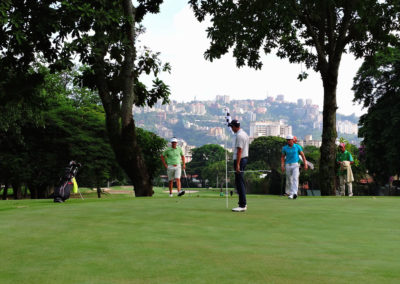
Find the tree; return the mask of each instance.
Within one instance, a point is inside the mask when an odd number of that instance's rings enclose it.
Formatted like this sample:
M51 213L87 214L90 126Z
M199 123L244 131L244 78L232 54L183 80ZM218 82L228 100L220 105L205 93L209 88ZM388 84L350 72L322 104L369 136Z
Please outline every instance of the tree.
M61 4L62 17L62 25L60 37L66 42L69 36L73 36L71 43L64 51L65 58L71 59L74 54L78 54L82 62L91 67L82 75L82 82L87 86L98 91L106 113L106 123L110 141L118 162L132 181L136 196L151 196L153 193L151 180L140 145L138 144L135 124L132 115L133 104L140 106L147 105L152 106L158 99L162 98L164 102L168 102L169 89L157 76L162 71L169 71L169 65L162 65L158 58L158 54L153 54L146 48L141 56L137 54L136 41L140 29L139 25L146 13L157 13L162 2L158 0L147 1L143 0L135 7L130 0L118 1L96 1L72 0ZM141 73L153 73L157 78L153 82L153 89L149 90L138 80Z
M78 179L81 184L95 186L117 176L122 175L109 144L105 127L105 117L103 108L99 105L92 102L94 95L84 89L74 88L66 88L65 85L71 85L70 73L50 74L47 68L40 66L35 71L44 78L44 82L38 92L43 103L40 108L36 106L36 110L43 119L43 123L39 126L34 122L27 122L21 125L19 136L7 135L0 139L0 153L2 158L0 162L1 181L12 184L15 200L22 197L21 189L23 185L30 190L31 198L46 198L51 192L52 187L57 183L60 175L70 160L77 160L84 165L79 174Z
M271 169L277 171L280 169L281 161L282 147L286 144L286 140L283 138L271 136L262 136L264 137L259 137L254 140L250 145L249 150L249 168L254 163L258 161L262 161L266 165L267 169Z
M203 170L207 168L213 164L221 161L225 161L225 149L219 145L213 144L207 144L200 147L196 148L192 150L192 159L188 165L188 170L193 174L199 175L199 179L204 180L205 178L203 174ZM204 172L207 176L208 171ZM232 167L229 164L228 167Z
M201 171L201 176L204 180L208 180L210 186L211 185L215 187L215 188L222 187L220 188L225 187L226 179L226 165L224 160L222 161L218 161L208 165L204 168Z
M249 189L253 193L281 194L281 188L282 174L280 170L280 160L282 151L282 147L286 144L286 140L283 138L271 136L263 136L255 139L249 146L249 161L246 170L271 170L263 180L258 179L262 172L249 174L246 175L246 180L250 181Z
M40 110L44 103L44 99L41 95L38 90L44 82L44 77L38 70L32 69L32 63L36 62L36 57L41 54L49 58L56 58L56 50L51 48L52 40L51 35L57 31L57 18L54 7L52 8L53 1L19 1L5 0L0 3L0 98L1 102L0 109L0 136L8 136L13 135L18 141L21 128L26 123L33 123L37 125L43 124L43 116ZM47 21L42 21L44 17Z
M354 79L353 89L355 93L354 101L362 103L364 107L368 108L368 112L361 117L359 124L360 126L359 135L364 138L363 143L365 154L365 162L370 174L373 175L375 180L382 184L386 183L389 177L395 175L400 174L400 150L397 146L400 141L400 132L397 130L400 123L400 48L388 48L370 57L366 58Z
M240 0L217 1L213 0L189 0L198 20L203 22L209 14L212 26L206 29L211 42L209 48L205 53L205 58L211 61L232 50L238 67L246 65L258 69L262 67L260 53L262 49L267 55L273 51L281 58L288 58L291 63L305 63L306 68L311 68L321 74L324 89L323 126L320 168L321 190L325 194L334 194L335 165L336 114L337 105L336 100L336 92L339 67L343 53L352 53L358 58L371 53L384 46L398 42L399 19L399 1L386 1L358 0L354 1L328 0L319 1L303 0L298 1L280 0L256 0L252 1ZM298 78L301 80L307 77L307 73L301 73Z
M170 70L169 64L162 65L158 57L158 53L152 53L148 48L144 48L142 54L137 53L136 40L138 35L144 29L139 25L147 13L157 13L162 0L139 0L134 7L131 0L115 1L98 0L94 1L73 0L63 1L50 0L21 2L16 0L7 0L1 2L0 9L1 28L0 33L0 55L2 69L8 72L15 69L17 74L24 75L39 54L47 61L52 70L59 70L73 66L76 59L89 67L81 79L82 84L98 92L106 114L106 122L110 143L115 153L118 162L132 180L136 196L149 196L153 194L152 186L140 145L138 145L136 129L132 114L132 106L153 105L159 98L168 103L169 89L157 76L161 72ZM139 81L139 76L143 73L156 75L152 87L149 91L144 84ZM42 78L33 77L40 83Z

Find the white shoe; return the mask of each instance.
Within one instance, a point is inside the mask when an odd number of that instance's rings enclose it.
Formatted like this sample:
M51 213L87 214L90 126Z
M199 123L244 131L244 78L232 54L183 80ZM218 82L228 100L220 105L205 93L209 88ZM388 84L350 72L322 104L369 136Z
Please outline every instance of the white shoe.
M173 197L173 194L169 194L170 197Z
M237 207L232 209L233 212L243 212L247 210L247 205L244 207Z
M293 195L289 195L288 197L289 199L293 199Z

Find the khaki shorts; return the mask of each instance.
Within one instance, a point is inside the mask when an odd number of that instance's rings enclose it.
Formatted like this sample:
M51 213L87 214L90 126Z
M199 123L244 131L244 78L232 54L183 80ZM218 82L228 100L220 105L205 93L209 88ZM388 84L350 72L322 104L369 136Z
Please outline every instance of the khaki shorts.
M170 181L176 179L180 179L181 177L181 165L175 165L177 166L169 165L168 164L167 170L168 180Z

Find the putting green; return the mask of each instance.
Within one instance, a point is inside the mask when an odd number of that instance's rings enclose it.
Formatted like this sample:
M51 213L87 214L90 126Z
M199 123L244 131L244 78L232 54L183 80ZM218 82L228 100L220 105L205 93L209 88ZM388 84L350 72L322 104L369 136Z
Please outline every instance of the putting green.
M344 197L301 197L295 200L274 196L248 196L248 211L243 213L230 212L230 208L236 206L237 196L229 197L229 210L225 204L225 197L214 196L186 195L181 198L158 197L144 198L116 195L111 198L93 199L72 199L63 204L55 204L48 200L0 201L0 283L313 283L400 283L400 199L395 197Z

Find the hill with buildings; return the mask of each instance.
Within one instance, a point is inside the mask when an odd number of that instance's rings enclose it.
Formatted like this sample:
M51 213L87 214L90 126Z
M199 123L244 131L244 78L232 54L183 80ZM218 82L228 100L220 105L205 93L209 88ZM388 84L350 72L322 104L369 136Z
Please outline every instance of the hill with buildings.
M231 134L225 122L226 111L228 111L233 119L238 119L241 123L242 128L247 132L252 139L262 136L277 136L284 137L289 134L296 135L303 144L319 146L321 142L322 124L322 114L319 110L318 105L313 104L311 99L304 100L300 99L295 103L285 101L283 94L275 97L268 97L264 100L230 100L229 96L216 96L215 100L209 101L193 101L185 103L181 103L174 101L167 105L162 105L160 101L152 108L133 108L133 114L137 126L153 132L166 139L175 136L185 141L188 145L199 146L210 143L223 144L228 140ZM348 116L337 114L337 124L338 136L343 137L354 144L360 144L357 137L358 125L358 118L354 115Z

